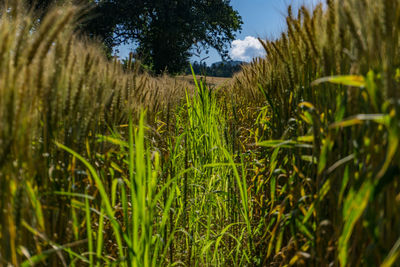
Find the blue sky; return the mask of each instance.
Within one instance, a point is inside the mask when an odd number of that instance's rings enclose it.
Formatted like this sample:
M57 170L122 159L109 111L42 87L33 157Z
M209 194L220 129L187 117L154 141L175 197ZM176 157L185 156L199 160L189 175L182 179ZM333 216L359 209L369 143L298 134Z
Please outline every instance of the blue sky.
M232 43L230 54L233 60L237 60L250 61L254 56L263 56L263 50L256 38L259 37L264 39L267 38L271 39L277 37L281 32L285 30L285 18L287 7L290 3L296 9L303 4L311 7L322 0L231 0L231 4L239 13L242 17L243 20L242 31L236 35L236 39ZM208 56L210 57L204 60L208 65L221 60L217 52L211 50L209 54L202 53L199 57L194 56L191 60L199 61ZM125 46L119 48L120 52L119 55L123 58L129 54L130 48Z

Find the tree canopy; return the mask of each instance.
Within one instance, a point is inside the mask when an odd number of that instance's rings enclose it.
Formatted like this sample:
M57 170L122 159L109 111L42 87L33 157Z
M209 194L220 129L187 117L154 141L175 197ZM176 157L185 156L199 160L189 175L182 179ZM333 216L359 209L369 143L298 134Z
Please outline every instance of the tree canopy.
M242 20L239 14L231 5L229 0L100 0L94 1L86 0L77 2L86 2L90 7L88 18L82 27L89 35L100 37L107 47L111 48L124 43L132 43L136 49L135 56L157 73L167 70L168 72L175 73L184 69L188 63L189 58L195 51L208 50L213 47L218 51L223 59L229 58L228 51L231 42L235 37L235 33L241 29ZM29 4L36 3L36 7L40 9L48 6L50 2L64 2L68 0L28 0Z

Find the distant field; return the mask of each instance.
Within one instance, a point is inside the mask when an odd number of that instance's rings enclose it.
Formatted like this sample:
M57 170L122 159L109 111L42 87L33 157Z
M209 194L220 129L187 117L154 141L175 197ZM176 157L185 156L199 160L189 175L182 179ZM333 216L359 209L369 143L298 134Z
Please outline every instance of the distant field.
M207 82L208 86L215 87L219 87L224 85L228 83L233 79L231 78L219 77L215 77L209 76L211 77L206 77L206 84ZM192 84L194 84L193 76L191 75L184 75L180 76L177 76L177 79L186 81ZM202 76L197 76L198 79L202 78Z

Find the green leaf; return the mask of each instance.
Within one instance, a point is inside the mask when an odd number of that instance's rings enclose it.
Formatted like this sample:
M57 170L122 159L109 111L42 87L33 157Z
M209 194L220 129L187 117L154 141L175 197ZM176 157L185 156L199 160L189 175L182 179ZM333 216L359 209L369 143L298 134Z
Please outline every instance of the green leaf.
M361 124L365 121L371 121L375 122L379 124L388 125L388 119L390 118L389 115L379 114L359 114L348 118L344 120L330 125L329 128L347 127L356 125Z
M129 147L128 143L120 139L115 138L110 136L98 135L97 137L97 141L100 142L106 142L123 147Z
M393 266L396 262L400 255L400 238L399 238L394 245L385 259L381 265L381 267L388 267Z
M316 80L311 84L312 86L327 82L333 83L334 84L338 84L347 86L358 87L365 87L366 84L365 79L363 76L353 75L342 75L340 76L333 76L321 78Z
M301 159L308 162L315 164L317 164L317 158L312 156L313 155L301 155Z
M314 136L312 135L308 135L310 136L301 136L297 137L297 141L302 142L308 142L312 143L314 140Z
M379 179L384 175L388 168L392 160L396 153L398 145L399 145L399 138L397 128L396 126L389 128L388 146L385 161L381 169L377 175L378 180Z
M323 170L324 170L326 166L328 153L329 153L332 148L334 143L332 140L328 139L326 139L323 145L320 156L318 166L318 174L321 174Z
M266 140L268 141L263 141L256 144L257 146L268 147L281 147L290 148L298 144L296 141L290 140Z
M338 244L339 255L339 259L341 266L346 266L347 262L348 244L353 230L355 225L363 213L368 203L370 196L373 191L374 187L372 181L368 180L363 184L358 192L351 191L348 195L343 206L343 217L345 221L344 225Z

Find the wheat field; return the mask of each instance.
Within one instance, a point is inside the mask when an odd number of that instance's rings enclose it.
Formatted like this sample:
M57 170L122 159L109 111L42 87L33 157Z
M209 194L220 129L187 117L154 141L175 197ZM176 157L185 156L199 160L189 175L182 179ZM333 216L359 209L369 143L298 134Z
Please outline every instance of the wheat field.
M311 10L303 6L297 13L289 6L286 19L288 29L276 40L260 40L267 56L255 60L232 78L223 81L193 77L150 76L131 57L125 69L117 59L106 59L99 43L88 40L76 30L83 8L69 5L54 8L40 22L23 7L22 1L12 1L1 7L0 22L0 266L336 266L400 266L400 155L399 151L400 125L400 0L328 0Z

